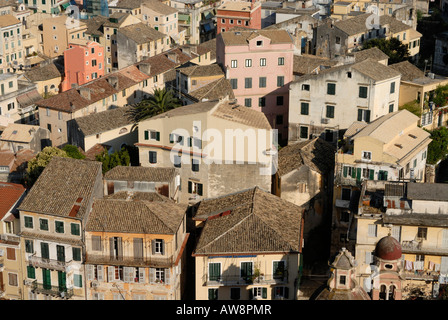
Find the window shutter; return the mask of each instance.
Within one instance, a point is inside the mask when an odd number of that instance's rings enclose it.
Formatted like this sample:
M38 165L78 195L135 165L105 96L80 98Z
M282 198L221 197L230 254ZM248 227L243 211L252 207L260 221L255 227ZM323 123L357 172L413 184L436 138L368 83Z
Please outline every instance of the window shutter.
M366 110L366 122L369 123L370 121L370 117L371 111L370 110Z
M155 240L152 240L151 243L152 253L154 256L156 247L155 244Z
M112 237L110 238L109 238L110 254L110 258L114 258L114 238Z
M263 287L262 290L262 297L263 299L267 299L267 288Z
M201 196L203 195L203 184L199 184L197 185L198 195Z
M145 281L145 268L138 268L139 276L139 283L144 283Z
M357 168L356 171L356 179L359 180L361 179L361 168Z
M357 168L352 167L352 175L351 173L352 178L356 178L356 170L355 169Z
M149 283L154 283L155 277L155 268L149 268Z
M129 269L131 268L127 267L123 267L123 280L125 283L129 283L130 282L129 275L130 274Z
M170 135L169 133L169 137L170 143L174 143L174 136L172 133Z
M141 260L143 257L143 239L141 238L134 238L134 258L137 259Z
M343 169L343 176L346 177L347 177L347 175L348 167L344 166Z
M120 237L118 237L118 259L121 260L122 260L123 253L122 244L122 238Z
M362 110L360 109L358 109L358 114L357 121L362 121Z
M165 253L165 240L162 239L161 242L161 254L164 255Z
M86 280L90 281L93 280L93 267L95 266L91 265L86 265Z
M166 268L168 269L164 269L165 277L165 284L170 284L170 269Z
M188 181L188 193L192 193L192 182L190 181Z
M149 139L149 133L146 129L144 132L144 139L147 140Z
M114 282L115 278L115 267L113 266L109 266L107 267L108 273L108 282Z
M374 170L369 170L369 180L374 180Z
M252 288L248 290L249 296L249 300L253 300L253 289Z
M102 265L98 265L97 268L97 280L102 282L103 280L104 282L104 267Z
M156 132L156 140L159 141L160 141L160 132Z

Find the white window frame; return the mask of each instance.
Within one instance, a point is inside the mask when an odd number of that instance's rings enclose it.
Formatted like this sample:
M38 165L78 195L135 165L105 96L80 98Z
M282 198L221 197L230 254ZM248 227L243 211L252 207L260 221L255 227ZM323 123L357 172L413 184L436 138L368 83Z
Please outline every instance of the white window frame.
M245 59L245 67L252 67L252 59Z
M231 60L231 68L237 68L238 67L238 63L237 62L239 61L235 60Z
M361 154L361 158L362 160L366 160L371 161L372 159L372 152L370 151L365 151L363 150ZM369 155L367 158L366 155Z

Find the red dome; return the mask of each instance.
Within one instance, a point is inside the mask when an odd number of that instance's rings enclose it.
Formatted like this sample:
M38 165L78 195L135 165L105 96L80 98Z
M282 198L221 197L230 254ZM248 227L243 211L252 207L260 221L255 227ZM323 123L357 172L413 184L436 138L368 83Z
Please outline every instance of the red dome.
M379 258L383 259L384 260L397 260L401 258L402 254L401 246L400 244L394 237L390 236L386 236L379 240L376 246L375 251L375 255Z

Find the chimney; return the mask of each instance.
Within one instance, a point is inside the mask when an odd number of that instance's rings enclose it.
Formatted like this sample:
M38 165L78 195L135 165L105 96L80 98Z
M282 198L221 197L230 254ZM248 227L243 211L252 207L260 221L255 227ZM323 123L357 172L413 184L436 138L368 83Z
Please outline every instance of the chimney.
M190 56L191 58L193 53L196 54L197 54L196 47L194 46L185 46L181 48L182 52Z
M90 89L86 87L80 87L79 90L80 95L85 99L90 100L91 98Z
M118 88L118 77L114 76L111 76L107 77L107 79L108 83L116 89Z
M148 63L141 63L138 65L138 69L142 72L148 75L150 75L151 67L152 66Z

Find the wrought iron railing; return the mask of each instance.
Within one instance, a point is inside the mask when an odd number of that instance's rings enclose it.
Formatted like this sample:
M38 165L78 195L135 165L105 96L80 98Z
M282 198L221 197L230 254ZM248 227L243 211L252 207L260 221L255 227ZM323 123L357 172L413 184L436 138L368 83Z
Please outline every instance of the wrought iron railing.
M263 274L256 276L255 275L249 276L230 275L210 276L208 274L204 275L203 280L204 285L207 286L221 285L223 286L234 285L238 285L275 284L285 284L288 280L288 275L286 271L282 274L278 274L274 275L270 274Z
M62 271L66 271L66 268L73 262L71 261L62 261L40 257L34 255L30 255L28 258L28 263L34 267L37 267L55 270Z
M68 299L72 297L74 293L72 288L68 288L64 286L53 286L49 284L42 283L38 283L37 280L36 280L31 283L31 290L34 292L43 294L47 294L60 297L60 298L64 298Z

